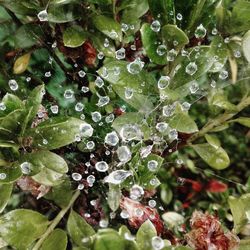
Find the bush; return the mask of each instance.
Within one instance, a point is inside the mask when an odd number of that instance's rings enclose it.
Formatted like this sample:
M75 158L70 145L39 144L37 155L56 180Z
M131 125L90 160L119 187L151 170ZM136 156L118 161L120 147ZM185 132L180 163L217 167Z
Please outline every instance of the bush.
M187 1L159 0L34 0L0 0L0 98L0 221L0 249L63 250L67 249L82 250L159 250L217 249L221 250L250 249L249 226L250 186L248 165L250 153L248 149L250 120L249 111L250 97L249 93L250 31L250 0L191 0Z

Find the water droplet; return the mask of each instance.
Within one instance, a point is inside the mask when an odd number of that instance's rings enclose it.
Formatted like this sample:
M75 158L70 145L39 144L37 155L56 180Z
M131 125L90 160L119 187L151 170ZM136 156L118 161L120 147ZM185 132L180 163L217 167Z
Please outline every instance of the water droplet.
M156 201L154 200L149 200L148 205L152 208L154 208L156 205Z
M114 130L113 132L109 132L111 133L106 134L105 139L105 143L111 146L113 146L117 145L118 141L119 143L119 138L116 132Z
M80 185L79 183L77 189L79 190L83 190L84 188L84 184L80 183Z
M38 18L41 22L48 21L48 14L46 9L41 11L40 11L37 16Z
M109 36L113 39L117 39L118 37L118 35L116 31L114 30L112 30L109 34Z
M82 70L81 69L78 73L79 77L83 78L86 74L86 72Z
M179 19L179 21L182 20L183 17L181 13L177 13L176 17L178 21Z
M98 88L102 88L104 84L104 82L102 78L101 77L97 77L95 80L95 84Z
M195 74L198 68L195 62L191 62L186 66L185 71L186 73L192 76L193 75Z
M82 175L78 173L72 173L72 175L71 175L73 180L78 181L80 181L82 179Z
M2 111L6 110L6 106L2 101L0 104L0 110Z
M153 236L155 237L152 237L151 243L154 250L159 250L165 247L163 246L165 245L163 240L162 238L158 236Z
M217 35L218 31L216 28L213 28L212 31L212 35Z
M125 54L125 49L123 48L121 48L115 52L116 58L116 59L120 60L124 59L126 55Z
M124 163L128 162L131 158L131 154L132 156L130 149L129 150L128 146L122 146L118 148L117 151L117 155L119 160Z
M123 23L121 25L121 29L124 33L125 32L129 29L129 26L127 24Z
M44 145L47 145L48 144L48 140L44 139L42 140L44 141L42 141Z
M102 107L108 104L110 100L109 96L100 96L97 104L96 105L100 107Z
M127 99L131 99L133 96L134 90L132 88L126 87L125 88L125 98Z
M162 112L163 116L169 117L173 115L175 111L176 106L175 104L169 105L171 104L163 106Z
M79 102L77 104L76 102L75 109L77 112L81 112L84 108L84 104L83 104Z
M82 124L80 126L80 132L81 136L86 137L91 137L93 134L93 129L91 125L86 123Z
M198 85L197 81L193 81L190 86L189 89L191 93L192 94L196 93L199 89L199 85Z
M50 109L53 114L57 114L59 110L58 106L56 105L52 105L50 108Z
M105 37L104 43L105 44L103 44L105 48L109 47L110 44L108 39L106 38Z
M106 172L109 168L108 164L104 161L100 161L96 163L95 166L96 170L100 172Z
M178 133L176 129L172 129L169 131L169 135L168 135L170 140L176 140L178 137Z
M104 53L102 52L100 52L97 54L97 58L100 60L102 60L104 57Z
M235 50L234 52L234 56L237 58L240 58L241 56L241 52L239 50Z
M216 81L212 80L210 84L211 87L214 88L216 87Z
M74 91L70 89L67 89L66 91L65 89L64 96L66 99L70 99L74 97Z
M155 160L150 160L149 162L148 160L147 166L149 170L149 171L153 172L157 171L158 167L158 162Z
M99 226L102 228L107 228L109 224L109 221L106 219L101 219L99 223Z
M81 89L81 90L83 93L87 93L89 90L89 88L85 86L84 85Z
M108 123L112 123L115 117L114 114L112 114L108 115L105 119L105 122Z
M12 79L10 80L9 80L8 84L11 90L16 91L18 89L18 85L16 81L17 80Z
M91 175L89 175L86 180L87 180L87 181L89 185L89 186L93 186L93 185L95 181L95 176Z
M141 186L137 185L133 185L131 189L130 190L130 198L133 200L139 200L144 194L144 190Z
M191 105L191 104L187 102L183 102L181 106L182 110L184 111L188 111L190 109Z
M173 49L171 49L167 54L167 60L170 61L174 61L176 56L177 56L177 51Z
M161 28L161 25L159 21L158 20L154 20L151 24L151 26L150 26L153 31L155 32L159 32Z
M161 133L162 133L166 132L168 128L168 124L165 122L160 122L156 124L156 129Z
M144 62L143 62L138 58L136 59L132 62L127 65L127 69L129 73L134 74L139 74L141 71L144 65Z
M130 218L129 217L129 213L125 210L122 210L120 214L121 218L126 219Z
M20 165L22 173L28 175L31 171L31 164L28 162L24 162Z
M135 216L142 217L144 213L144 212L141 208L137 208L135 211Z
M0 173L0 180L2 180L6 179L7 175L4 173Z
M132 175L132 172L131 171L121 170L117 170L112 172L106 177L105 177L104 181L108 183L115 184L117 185L122 183L125 179Z
M228 76L228 71L224 70L219 73L219 78L223 80L225 80Z
M94 149L95 145L94 141L88 141L86 145L87 149L92 150L90 149Z
M92 112L91 114L92 120L95 122L99 122L102 118L102 114L101 116L100 112L96 111L94 112Z
M47 77L51 77L51 72L49 71L47 72L45 72L44 76L45 74L45 77L49 78Z
M206 36L206 32L207 32L205 28L201 23L196 29L195 32L195 37L198 38L204 38Z
M141 148L140 152L140 156L143 158L145 158L151 153L153 146L154 145L148 145L148 146Z
M158 55L163 56L167 51L167 47L164 45L160 45L158 46L156 51Z
M129 124L125 124L121 129L120 131L120 135L123 141L140 140L142 139L142 133L138 125Z
M167 86L168 88L168 86L170 82L170 77L168 76L161 76L159 80L158 81L158 88L161 89L165 89Z

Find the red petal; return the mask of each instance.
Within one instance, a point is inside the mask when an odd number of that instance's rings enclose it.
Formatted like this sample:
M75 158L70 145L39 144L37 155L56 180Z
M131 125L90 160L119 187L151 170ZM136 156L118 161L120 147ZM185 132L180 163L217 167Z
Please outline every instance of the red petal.
M224 192L228 189L228 186L225 184L221 182L214 179L212 181L211 179L207 185L206 190L206 191L213 192L213 193Z

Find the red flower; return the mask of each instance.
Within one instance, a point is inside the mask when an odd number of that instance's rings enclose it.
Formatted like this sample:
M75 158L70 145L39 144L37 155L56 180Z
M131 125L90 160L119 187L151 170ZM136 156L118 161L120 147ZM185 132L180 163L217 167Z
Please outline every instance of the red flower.
M164 225L156 209L153 209L148 206L145 206L138 202L126 197L125 197L121 200L120 205L120 207L127 212L129 216L128 220L131 227L138 229L145 221L149 219L154 225L158 234L158 235L162 233L164 229Z
M217 217L210 215L206 212L205 214L201 212L195 211L192 216L191 221L191 226L192 230L187 234L185 236L187 240L189 246L197 250L234 250L238 249L239 241L238 237L229 231L225 233Z
M210 180L206 187L206 191L217 193L220 192L225 192L227 190L228 186L225 184L221 182L214 179Z

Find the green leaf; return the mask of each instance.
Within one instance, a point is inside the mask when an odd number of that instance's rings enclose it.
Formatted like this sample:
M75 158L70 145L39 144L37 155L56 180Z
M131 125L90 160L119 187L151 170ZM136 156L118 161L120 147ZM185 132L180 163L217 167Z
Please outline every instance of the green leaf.
M152 246L151 241L152 237L156 236L157 234L156 230L154 226L150 220L146 220L141 226L137 232L136 237L136 241L138 245L139 249L150 250L152 250Z
M19 164L18 164L15 163L10 166L0 166L0 174L5 174L6 176L6 178L0 179L0 184L6 184L11 183L15 181L20 177L22 176L22 173Z
M182 47L187 44L189 43L189 39L185 33L184 31L183 31L175 25L168 24L168 25L163 26L162 31L162 35L165 40L165 41L168 45L169 48L174 47L174 42L178 42L177 47Z
M121 196L121 191L119 185L115 185L109 184L109 188L107 200L109 206L112 211L114 212L119 208Z
M80 134L80 126L86 122L76 118L59 117L57 118L52 118L45 121L41 123L35 128L30 129L26 131L25 136L32 138L32 147L46 149L50 150L58 148L70 144L75 141L75 136Z
M172 211L168 212L167 212L162 215L162 217L164 221L168 227L173 228L178 226L184 223L185 222L185 218L180 214L175 212L170 212Z
M63 158L56 154L46 150L42 150L31 153L25 154L19 159L20 166L23 162L27 162L31 164L31 171L30 175L33 175L39 172L41 169L46 168L62 174L68 172L68 167L66 162Z
M149 24L145 23L146 24L143 24L140 31L141 31L141 36L143 44L145 50L147 55L151 60L153 62L160 65L163 65L167 63L166 54L160 56L157 52L157 47L159 46L157 42L158 42L158 38L157 33L152 30Z
M74 25L66 29L63 33L63 42L66 47L68 47L75 48L80 46L85 42L87 38L87 34L84 31L82 27L78 25Z
M205 138L209 144L215 147L220 147L221 145L220 140L214 135L205 134Z
M40 249L41 250L56 250L54 249L66 250L67 246L67 236L66 232L61 229L57 228L48 236L42 245Z
M49 223L46 217L39 213L31 210L25 209L16 209L18 210L13 210L4 215L0 217L0 236L11 246L19 250L25 250L38 238L44 233Z
M120 24L118 23L113 19L112 18L100 15L98 16L93 16L92 21L93 19L93 23L98 30L103 33L107 36L115 40L122 41L122 33Z
M250 118L248 117L239 117L239 118L229 121L231 124L231 122L235 122L239 123L244 126L249 127L250 127Z
M78 214L72 210L71 211L71 212L68 219L67 225L67 229L70 236L75 243L80 246L83 244L82 239L85 238L89 237L95 234L95 232L93 228Z
M232 196L229 197L228 202L233 216L234 224L234 229L233 229L236 234L238 234L243 226L247 224L249 216L248 215L250 212L250 194L245 194L238 198L236 198Z
M246 32L242 40L242 49L245 57L250 64L250 30L247 32Z
M12 192L13 186L13 184L0 184L0 213L2 213L7 205Z
M228 167L230 163L230 160L226 152L223 148L219 147L215 147L207 143L203 143L205 144L200 144L192 145L192 146L199 156L210 166L215 169L220 170L224 169Z
M23 55L19 57L18 57L14 64L13 69L13 73L16 74L21 74L26 71L27 68L29 64L31 54L29 53L27 53Z

